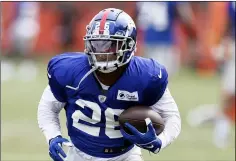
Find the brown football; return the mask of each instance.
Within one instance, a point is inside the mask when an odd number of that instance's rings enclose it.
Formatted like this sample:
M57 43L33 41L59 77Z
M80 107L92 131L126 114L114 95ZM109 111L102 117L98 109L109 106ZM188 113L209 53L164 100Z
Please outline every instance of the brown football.
M141 132L143 133L147 132L147 127L145 121L146 118L150 118L157 135L159 135L164 129L164 122L161 116L156 112L149 107L141 106L133 106L135 107L131 107L121 113L119 117L119 121L120 127L124 129L127 133L132 134L124 125L127 122L134 126L137 129Z

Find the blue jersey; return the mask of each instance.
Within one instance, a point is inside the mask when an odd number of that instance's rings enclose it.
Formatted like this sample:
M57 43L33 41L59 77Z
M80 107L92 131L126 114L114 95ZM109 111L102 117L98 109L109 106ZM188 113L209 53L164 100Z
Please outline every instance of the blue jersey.
M139 57L133 57L123 75L106 91L103 90L93 73L89 75L82 81L78 90L67 88L69 86L76 88L81 79L91 68L89 64L87 55L80 53L66 53L61 55L56 56L51 59L48 65L48 77L51 90L57 100L62 102L66 102L65 108L67 120L68 135L69 135L72 142L78 149L90 155L98 157L114 157L126 152L134 146L123 138L120 132L120 127L118 122L118 118L121 112L135 105L141 105L150 106L157 102L162 96L166 88L168 81L168 75L166 70L164 67L153 60ZM116 153L113 150L117 148L119 149L124 148L122 152Z
M174 42L174 26L175 10L176 2L138 2L139 14L139 21L138 26L142 28L143 30L144 38L144 42L150 44L173 44Z
M232 32L231 32L233 39L235 36L235 21L236 15L235 17L236 12L235 14L236 10L235 9L235 4L236 4L234 0L233 2L229 2L228 8L229 20L231 24L232 30Z

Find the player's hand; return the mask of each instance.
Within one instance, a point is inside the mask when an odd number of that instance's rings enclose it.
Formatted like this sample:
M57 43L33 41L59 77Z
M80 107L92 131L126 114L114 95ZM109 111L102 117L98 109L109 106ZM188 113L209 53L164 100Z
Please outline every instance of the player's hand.
M128 134L122 129L121 128L121 132L124 138L130 141L138 146L142 148L150 151L154 153L158 153L160 151L162 144L161 140L157 137L155 130L150 119L151 118L146 118L145 120L147 127L147 131L146 133L142 133L135 128L135 127L128 123L125 123L126 128L127 128L131 131L133 135Z
M49 141L49 154L51 158L55 161L63 161L62 157L65 158L66 158L66 155L62 148L62 143L63 145L72 146L72 142L71 144L67 139L60 137L62 136L58 136L54 138Z

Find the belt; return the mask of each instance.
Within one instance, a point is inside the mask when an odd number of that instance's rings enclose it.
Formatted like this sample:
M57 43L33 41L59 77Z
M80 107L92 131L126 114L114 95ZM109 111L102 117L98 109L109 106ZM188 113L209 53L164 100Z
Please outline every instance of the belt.
M133 147L134 144L133 144L127 140L124 141L124 146L114 147L105 147L103 151L103 152L107 154L112 154L121 153L128 150L129 148L130 150L132 146Z

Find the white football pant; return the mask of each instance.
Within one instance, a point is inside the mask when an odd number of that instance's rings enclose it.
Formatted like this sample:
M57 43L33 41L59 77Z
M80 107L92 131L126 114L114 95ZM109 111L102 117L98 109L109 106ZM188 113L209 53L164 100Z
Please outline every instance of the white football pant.
M67 156L64 161L144 161L142 157L141 150L139 147L136 146L129 151L124 154L121 155L116 157L110 158L100 158L92 156L89 155L81 151L74 147L70 147L68 151Z

